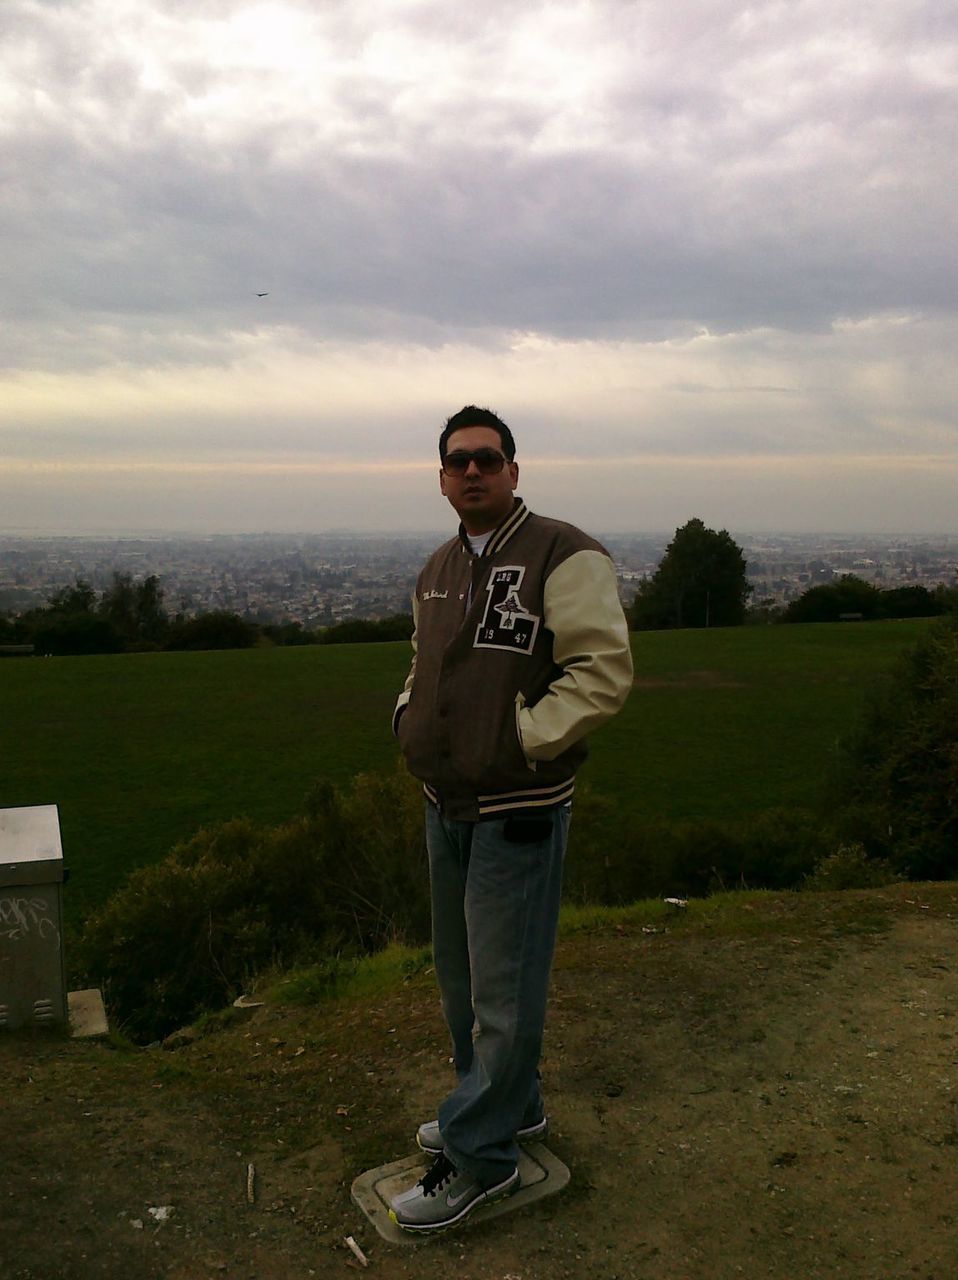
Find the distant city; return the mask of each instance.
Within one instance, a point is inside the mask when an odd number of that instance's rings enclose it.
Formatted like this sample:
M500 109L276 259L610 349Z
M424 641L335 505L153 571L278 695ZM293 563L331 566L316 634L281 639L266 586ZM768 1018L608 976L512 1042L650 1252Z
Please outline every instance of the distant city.
M93 537L0 535L0 613L18 614L45 603L54 592L82 578L100 592L111 584L114 572L159 577L168 613L188 617L215 610L228 610L261 623L297 622L310 629L354 618L377 619L410 612L410 599L420 567L429 553L449 535L441 532L395 537L336 531L329 534ZM813 586L851 572L878 587L958 585L958 536L785 534L733 535L746 556L754 609L785 605ZM622 601L629 606L642 579L653 574L673 534L606 535L601 539L615 558Z

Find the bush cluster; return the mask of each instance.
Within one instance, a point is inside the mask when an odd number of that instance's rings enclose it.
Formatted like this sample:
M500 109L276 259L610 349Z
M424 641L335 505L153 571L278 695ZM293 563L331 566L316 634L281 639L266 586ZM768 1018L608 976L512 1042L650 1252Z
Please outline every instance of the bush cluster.
M793 887L834 847L818 816L808 812L771 810L736 821L669 822L663 819L624 829L614 819L612 805L584 788L577 792L566 867L565 898L580 904L625 905L644 898L676 895L699 896L718 891L746 888L780 889Z
M423 841L421 790L399 772L391 776L359 775L347 790L320 782L309 795L304 815L280 826L264 827L242 818L207 829L174 848L162 862L135 871L123 887L89 918L79 943L78 964L91 981L102 986L112 1011L132 1038L148 1041L196 1018L203 1011L230 1003L263 969L373 952L394 939L417 945L429 940L428 876Z
M843 845L820 861L812 872L806 876L802 888L811 891L838 891L884 887L901 879L886 859L870 858L861 843Z
M813 586L789 604L780 616L783 623L833 622L849 616L867 620L939 617L955 606L955 590L941 586L932 591L920 584L881 589L854 574L844 574L834 581Z
M265 969L320 964L337 966L398 940L407 945L426 945L430 937L428 871L423 838L423 799L419 785L401 770L391 775L360 774L347 789L320 781L308 795L302 816L272 828L240 818L202 830L158 863L139 870L87 922L78 949L79 968L87 980L103 987L113 1014L132 1038L148 1041L231 1001ZM826 849L811 817L792 814L765 814L739 825L651 823L641 830L617 828L612 806L585 786L577 794L566 868L566 900L610 906L666 894L690 895L737 887L785 887L796 884Z
M872 691L858 730L846 741L836 787L837 818L846 837L861 842L869 856L887 859L895 870L911 879L948 879L958 874L958 614L952 613L939 620Z

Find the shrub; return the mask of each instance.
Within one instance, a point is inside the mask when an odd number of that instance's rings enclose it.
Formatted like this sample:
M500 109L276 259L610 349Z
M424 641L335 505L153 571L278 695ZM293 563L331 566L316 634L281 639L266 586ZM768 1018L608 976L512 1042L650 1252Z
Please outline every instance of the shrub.
M836 581L811 587L787 606L781 620L786 623L828 622L839 620L843 614L858 614L864 619L871 619L880 615L880 591L871 584L852 574L844 574Z
M932 626L918 644L905 654L889 675L872 690L859 730L844 744L835 793L841 806L840 829L860 839L870 856L888 858L896 871L916 879L948 879L958 874L958 614L949 614Z
M879 612L881 617L890 619L901 618L919 618L939 616L947 611L945 602L941 595L930 591L922 585L910 585L901 587L881 590L879 600Z
M576 792L566 872L566 900L610 906L623 905L646 897L668 895L703 895L713 891L745 887L779 889L797 885L827 851L828 839L817 816L807 812L772 810L735 822L710 821L673 823L663 820L646 822L624 829L615 820L612 804L583 787Z
M283 623L259 623L259 630L262 637L275 645L291 647L311 645L319 643L319 633L306 629L300 621L288 621Z
M815 870L806 876L802 888L813 891L860 889L880 887L893 883L901 878L886 859L869 858L863 845L858 843L843 845L816 864Z
M50 615L32 630L32 642L38 654L57 656L120 653L123 648L123 638L109 620L89 613L80 613L72 615Z
M171 650L203 650L240 649L252 647L258 638L257 628L236 614L228 611L212 611L187 620L177 620L170 629L166 647Z
M674 831L669 882L664 891L682 894L706 894L710 892L749 888L781 889L793 887L814 865L823 852L823 836L819 824L811 814L800 811L771 810L753 815L738 822L708 822L679 824Z
M389 642L399 640L409 640L413 633L414 627L412 615L396 615L389 618L376 620L362 619L355 619L342 622L329 627L321 634L321 643L328 644Z
M240 818L205 830L174 849L162 862L139 870L90 918L79 943L79 967L104 989L112 1011L133 1038L152 1039L234 999L264 967L310 963L327 956L364 954L395 940L424 943L429 937L428 877L422 836L422 798L415 784L399 773L390 777L360 775L348 791L320 783L308 798L306 815L271 829Z

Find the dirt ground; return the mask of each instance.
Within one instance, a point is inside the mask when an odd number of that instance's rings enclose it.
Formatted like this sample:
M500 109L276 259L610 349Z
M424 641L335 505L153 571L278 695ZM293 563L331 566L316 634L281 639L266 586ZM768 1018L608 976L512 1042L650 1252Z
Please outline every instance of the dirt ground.
M678 917L666 931L621 927L565 938L558 951L543 1071L553 1128L550 1145L572 1170L572 1182L562 1194L492 1222L398 1248L381 1241L349 1198L357 1173L412 1152L412 1134L450 1082L446 1042L432 977L422 973L377 998L309 1009L267 1008L176 1049L133 1050L17 1032L0 1038L0 1276L5 1280L87 1280L92 1277L265 1280L344 1276L362 1270L342 1241L352 1235L369 1257L369 1275L426 1280L586 1280L730 1280L734 1277L955 1280L958 1269L958 886L903 886L857 894L769 896L741 902L697 924ZM247 1202L247 1169L255 1167L255 1203Z

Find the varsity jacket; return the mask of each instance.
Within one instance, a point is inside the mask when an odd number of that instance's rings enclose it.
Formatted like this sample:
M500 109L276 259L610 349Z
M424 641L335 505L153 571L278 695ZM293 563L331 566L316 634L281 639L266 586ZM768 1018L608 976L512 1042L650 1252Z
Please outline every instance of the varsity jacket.
M600 544L570 524L532 514L518 497L509 516L496 528L479 557L472 554L463 530L433 553L419 576L414 597L413 663L394 712L393 725L410 771L423 782L426 796L450 818L473 821L562 804L572 797L575 771L586 755L585 735L611 717L623 704L633 681L629 639L611 558Z

